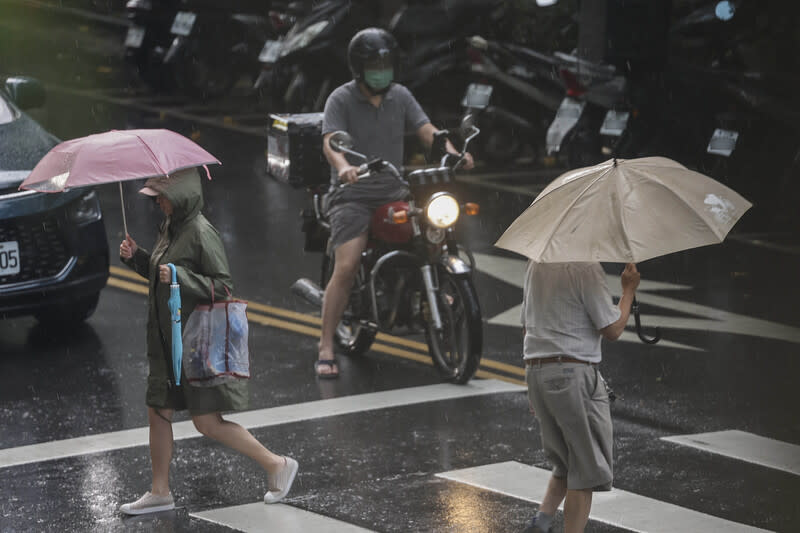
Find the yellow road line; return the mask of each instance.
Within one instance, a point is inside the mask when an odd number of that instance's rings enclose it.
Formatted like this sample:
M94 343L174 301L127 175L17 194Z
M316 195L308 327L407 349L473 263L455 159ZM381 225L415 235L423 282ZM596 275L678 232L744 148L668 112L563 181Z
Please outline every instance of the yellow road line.
M148 293L148 286L138 283L133 283L115 278L113 277L109 277L107 283L109 285L136 293L147 295Z
M382 353L433 366L426 344L378 332L376 339L380 341L388 342L416 349L423 353L414 352L376 342L369 349ZM247 316L249 321L265 326L278 328L313 337L319 337L322 331L318 328L292 322L248 311ZM317 317L248 301L248 308L313 324L320 325L321 320ZM145 295L149 292L147 285L143 283L134 283L112 277L108 277L108 284L115 287L132 292ZM524 370L515 366L482 357L481 365L524 377ZM525 385L523 381L484 370L477 370L476 377L497 379L516 384ZM138 274L115 267L110 267L113 273L120 275L124 272L125 277L145 281Z
M114 266L110 266L109 269L110 273L121 277L138 281L146 284L147 280L141 276L137 273L131 270L126 268L122 268Z
M482 359L481 364L488 367L507 372L513 374L521 376L525 376L525 372L524 368L519 367L505 363L489 359Z

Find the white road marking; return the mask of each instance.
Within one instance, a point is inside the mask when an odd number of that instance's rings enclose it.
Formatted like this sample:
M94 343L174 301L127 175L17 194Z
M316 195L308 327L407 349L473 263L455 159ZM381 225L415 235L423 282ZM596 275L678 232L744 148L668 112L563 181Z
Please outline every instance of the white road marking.
M727 430L715 432L666 437L662 437L663 440L744 461L788 472L800 476L800 446L737 430Z
M484 395L525 391L525 387L498 380L472 380L468 385L441 384L407 388L340 397L232 414L225 417L249 429L258 428L380 409ZM148 445L149 431L147 427L133 429L48 442L12 448L0 449L0 468ZM174 439L179 440L201 437L190 420L172 424Z
M489 324L521 328L521 303L487 320ZM654 347L674 348L692 351L705 351L704 349L693 346L661 339ZM625 330L617 341L641 344L641 341L635 332ZM648 329L649 324L660 326L663 325L651 315L648 314L643 320L646 334L653 334Z
M643 279L637 291L638 302L700 317L696 318L668 316L643 315L644 326L658 326L664 329L674 329L731 333L784 341L800 344L800 328L738 314L707 306L654 294L649 294L645 291L664 290L685 290L692 287L661 282L649 282ZM475 253L477 270L522 289L526 264L526 260ZM617 296L621 294L619 276L608 275L607 280L612 294ZM513 325L519 327L519 315Z
M719 532L754 532L763 530L625 491L615 489L609 492L594 492L590 519L632 531L643 532L675 533L688 531ZM466 484L533 503L541 503L547 483L550 477L550 471L516 462L510 461L437 474L438 477Z
M315 532L336 533L367 533L372 530L366 529L328 517L282 504L267 505L261 502L192 513L190 516L248 533L253 532L274 531L284 533L302 533Z

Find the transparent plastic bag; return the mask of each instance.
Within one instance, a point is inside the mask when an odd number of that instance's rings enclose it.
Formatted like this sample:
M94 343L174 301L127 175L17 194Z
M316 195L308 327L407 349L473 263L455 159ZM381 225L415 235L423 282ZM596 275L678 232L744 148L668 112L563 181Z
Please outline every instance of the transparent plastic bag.
M183 334L183 369L187 379L192 386L209 387L250 377L249 367L248 326L245 301L231 300L196 306L186 323Z

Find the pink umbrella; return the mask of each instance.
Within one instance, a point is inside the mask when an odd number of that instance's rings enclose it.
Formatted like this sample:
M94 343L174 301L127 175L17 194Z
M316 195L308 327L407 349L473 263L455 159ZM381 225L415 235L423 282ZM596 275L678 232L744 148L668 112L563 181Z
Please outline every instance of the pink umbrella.
M70 188L119 182L122 200L122 181L170 175L179 170L211 164L222 164L216 158L188 138L167 129L139 129L135 130L115 130L62 142L50 150L40 161L19 188L44 192L60 192ZM127 235L127 227L123 201L123 221Z

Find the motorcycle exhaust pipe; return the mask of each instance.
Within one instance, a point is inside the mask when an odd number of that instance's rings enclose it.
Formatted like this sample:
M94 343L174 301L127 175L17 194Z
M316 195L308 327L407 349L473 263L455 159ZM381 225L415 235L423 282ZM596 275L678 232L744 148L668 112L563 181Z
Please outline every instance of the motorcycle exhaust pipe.
M291 291L296 295L301 297L313 305L318 307L322 307L324 292L316 283L307 278L299 278L291 287Z

